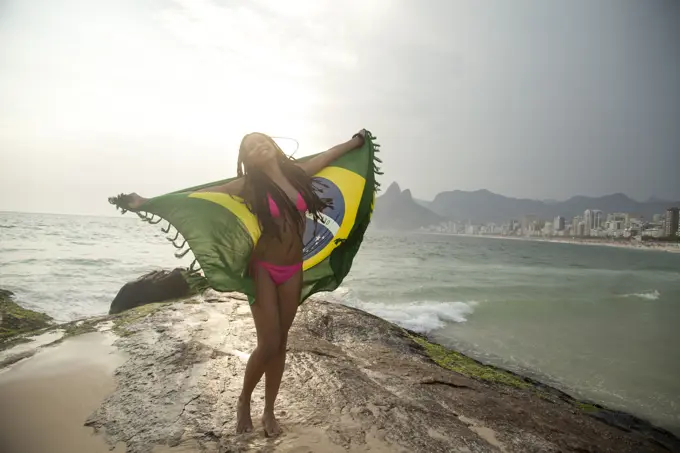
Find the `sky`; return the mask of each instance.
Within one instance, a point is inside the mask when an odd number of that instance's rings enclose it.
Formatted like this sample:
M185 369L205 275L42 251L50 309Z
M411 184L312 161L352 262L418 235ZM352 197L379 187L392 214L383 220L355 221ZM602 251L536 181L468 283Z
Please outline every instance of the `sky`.
M301 144L296 157L319 152L346 140L363 127L373 131L383 148L383 187L396 180L420 199L432 199L439 191L487 189L507 196L562 200L578 194L596 196L622 192L641 201L651 196L680 201L680 2L669 0L515 0L511 2L475 0L314 0L0 0L0 210L106 215L115 214L105 198L132 190L148 197L235 175L237 150L242 135L254 131L295 138Z

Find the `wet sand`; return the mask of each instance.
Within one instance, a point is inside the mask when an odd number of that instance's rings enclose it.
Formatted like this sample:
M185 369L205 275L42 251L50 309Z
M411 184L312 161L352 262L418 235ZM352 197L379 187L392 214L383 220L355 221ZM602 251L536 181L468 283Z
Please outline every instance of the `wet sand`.
M85 452L90 453L125 452L123 445L111 450L102 437L93 433L93 429L83 426L88 417L115 388L114 371L125 359L111 344L116 337L107 333L91 333L69 339L58 345L41 349L33 357L15 364L0 375L0 451L15 453L34 453L38 452L67 453Z

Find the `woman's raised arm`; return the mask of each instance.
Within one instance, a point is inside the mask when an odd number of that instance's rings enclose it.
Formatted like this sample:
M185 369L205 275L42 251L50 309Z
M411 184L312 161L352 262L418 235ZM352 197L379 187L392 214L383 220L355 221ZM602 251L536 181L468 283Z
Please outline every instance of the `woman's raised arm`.
M244 176L239 178L220 185L208 187L199 190L196 192L219 192L224 193L230 195L240 195L243 189L244 185Z
M365 130L361 130L359 133L355 134L351 140L333 147L313 158L304 162L298 162L297 165L305 171L309 176L313 176L329 165L337 159L348 152L363 146L366 132Z
M131 193L129 194L122 194L115 197L110 197L109 202L120 208L125 212L127 210L134 212L138 211L140 206L141 206L149 199L139 195L136 193ZM199 190L196 192L219 192L231 195L240 195L244 185L244 178L242 177L220 185L207 187Z

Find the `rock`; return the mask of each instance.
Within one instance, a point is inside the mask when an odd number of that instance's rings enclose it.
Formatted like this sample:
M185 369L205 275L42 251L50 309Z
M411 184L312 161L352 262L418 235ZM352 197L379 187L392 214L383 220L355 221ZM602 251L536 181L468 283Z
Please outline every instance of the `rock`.
M46 314L23 308L13 301L13 294L11 291L0 289L0 343L4 343L11 338L17 335L41 329L50 326L52 322L52 318Z
M177 268L169 272L165 270L157 270L144 275L135 281L126 283L120 290L112 302L109 310L109 314L116 314L129 309L150 303L168 301L168 300L177 299L189 296L192 292L191 288L185 278L185 274L186 270L182 268Z
M235 435L235 410L247 359L256 342L255 330L247 304L224 295L211 294L212 303L188 304L181 302L142 307L117 317L125 316L124 329L116 343L128 359L116 372L117 388L85 423L104 435L111 446L124 442L129 453L151 452L157 444L179 446L182 451L236 452L245 451L304 451L343 452L347 451L444 452L657 452L680 451L680 441L668 432L631 417L624 428L597 418L604 408L578 402L563 393L505 371L482 364L360 310L312 299L302 305L289 337L288 360L276 408L285 434L277 439L265 439L257 421L264 405L262 381L253 396L252 412L256 430L251 434Z
M439 224L447 219L433 212L415 201L409 189L402 191L397 183L393 182L389 187L385 193L376 199L374 212L372 220L376 227L395 230L414 230L420 228Z
M253 394L252 412L256 430L251 434L235 435L235 410L246 362L257 338L247 303L231 294L211 292L193 299L212 303L187 304L185 300L144 305L116 315L71 322L46 331L31 349L19 344L11 354L0 355L0 367L12 367L17 361L42 359L58 367L67 362L48 358L63 345L91 336L82 346L87 349L111 344L112 332L119 336L113 345L126 354L116 354L115 389L85 421L82 415L73 420L79 430L84 422L102 435L110 447L116 446L130 453L158 451L156 445L176 446L178 451L235 452L245 451L402 452L648 452L680 451L680 438L632 415L575 400L567 394L527 378L476 361L363 311L313 298L303 304L290 332L287 363L276 410L286 434L276 439L265 439L257 421L263 408L263 381ZM59 414L71 411L62 398L56 406L33 405L38 411ZM110 355L96 354L97 362L107 363ZM84 380L79 385L87 393L91 382ZM12 293L0 292L4 303ZM85 380L101 375L81 374Z

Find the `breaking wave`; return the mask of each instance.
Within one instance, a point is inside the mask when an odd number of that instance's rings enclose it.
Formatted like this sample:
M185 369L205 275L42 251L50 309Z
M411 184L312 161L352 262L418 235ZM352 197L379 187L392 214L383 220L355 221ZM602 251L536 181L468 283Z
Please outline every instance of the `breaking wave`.
M631 297L635 297L648 300L658 300L661 294L658 290L652 290L654 291L649 291L645 292L628 294L623 295L622 297L630 298Z
M473 301L464 302L460 301L418 301L393 303L373 302L367 302L354 297L347 288L340 288L334 291L329 299L335 302L363 310L408 329L421 333L427 333L445 327L447 323L461 323L466 321L473 312L477 302Z

